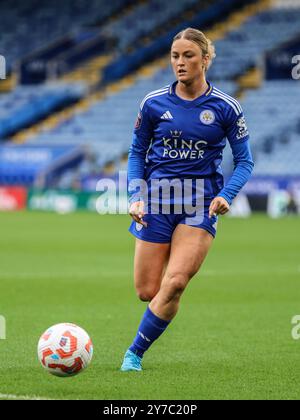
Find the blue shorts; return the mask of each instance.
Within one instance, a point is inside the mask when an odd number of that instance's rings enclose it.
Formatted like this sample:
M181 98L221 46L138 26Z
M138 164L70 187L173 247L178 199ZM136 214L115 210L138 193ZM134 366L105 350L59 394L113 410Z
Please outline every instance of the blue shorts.
M185 224L197 228L201 228L209 232L215 238L218 220L218 216L209 217L209 208L208 204L205 208L199 224L190 223L189 220L191 216L185 213L179 214L146 214L143 219L149 225L146 227L134 221L130 225L129 231L137 238L148 242L161 243L170 243L174 231L178 224Z

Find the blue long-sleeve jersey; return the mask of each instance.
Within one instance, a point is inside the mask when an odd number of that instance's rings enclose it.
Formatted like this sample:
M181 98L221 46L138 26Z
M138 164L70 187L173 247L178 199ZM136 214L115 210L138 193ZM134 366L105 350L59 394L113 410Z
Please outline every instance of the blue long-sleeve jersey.
M129 151L128 172L128 180L129 184L133 179L144 179L148 182L152 179L173 178L193 178L205 180L205 196L211 199L217 195L225 198L230 205L235 197L248 180L254 166L249 144L249 134L241 106L235 99L221 91L209 83L209 88L205 94L194 100L190 101L184 100L176 95L176 82L171 85L150 93L142 101L135 127L133 141ZM221 166L226 139L228 139L232 150L235 168L231 178L225 187ZM132 196L133 191L129 191L133 201L137 199L136 195Z

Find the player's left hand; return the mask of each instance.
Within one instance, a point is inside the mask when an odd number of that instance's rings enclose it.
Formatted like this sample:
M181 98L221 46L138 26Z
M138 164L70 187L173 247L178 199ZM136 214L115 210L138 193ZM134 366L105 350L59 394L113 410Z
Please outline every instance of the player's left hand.
M209 218L214 217L212 216L223 215L225 214L229 211L230 207L229 203L222 197L218 197L218 196L211 202L209 210Z

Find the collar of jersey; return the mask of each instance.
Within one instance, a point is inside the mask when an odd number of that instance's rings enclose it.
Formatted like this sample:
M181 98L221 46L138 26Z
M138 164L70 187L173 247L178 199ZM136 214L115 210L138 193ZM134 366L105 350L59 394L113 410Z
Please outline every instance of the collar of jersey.
M197 98L193 100L186 100L179 97L176 93L176 86L178 82L179 81L175 81L170 87L169 94L173 102L177 103L186 108L192 108L196 106L201 104L209 99L212 91L213 90L213 86L208 80L207 82L209 86L207 90L204 94Z

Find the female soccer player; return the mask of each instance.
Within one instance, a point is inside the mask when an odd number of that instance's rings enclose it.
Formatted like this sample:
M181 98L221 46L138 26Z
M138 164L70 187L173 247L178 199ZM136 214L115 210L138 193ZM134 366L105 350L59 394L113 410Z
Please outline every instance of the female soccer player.
M141 300L150 303L141 322L136 337L125 355L121 371L142 371L142 357L155 340L162 334L178 311L180 299L189 282L201 267L210 248L216 233L218 215L223 215L228 212L233 199L249 179L253 168L253 162L249 145L248 131L240 104L235 99L216 88L206 78L206 73L215 55L215 48L202 32L191 27L175 36L171 49L171 61L176 80L173 84L148 94L142 101L134 133L133 142L129 151L128 174L130 201L130 214L133 220L129 230L136 238L134 273L136 291ZM173 209L178 202L179 190L163 199L156 193L159 189L153 181L171 181L176 179L181 181L192 180L191 193L193 204L201 202L203 207L198 216L183 209L180 214ZM222 154L227 138L232 150L235 168L225 188L221 168ZM153 211L153 206L156 202L174 204L171 212ZM141 189L132 188L133 180L145 180L148 191ZM186 204L186 199L183 193L182 204ZM204 180L198 184L199 179ZM187 217L193 214L193 218Z

